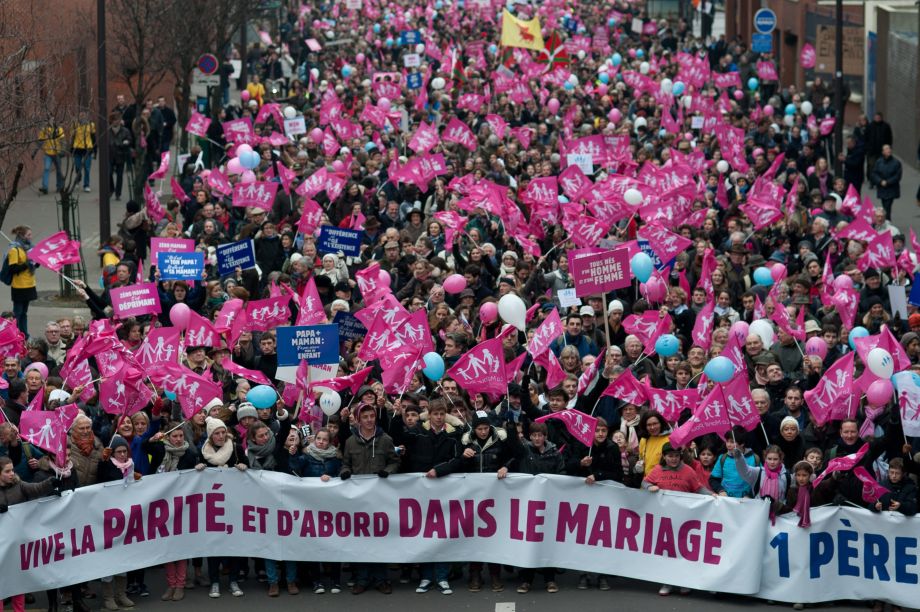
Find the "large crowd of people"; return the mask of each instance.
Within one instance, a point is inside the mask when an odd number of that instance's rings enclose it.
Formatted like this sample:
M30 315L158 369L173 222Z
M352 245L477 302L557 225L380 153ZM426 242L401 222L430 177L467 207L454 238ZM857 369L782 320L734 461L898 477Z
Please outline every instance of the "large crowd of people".
M239 100L226 96L172 182L150 181L162 202L161 219L149 202L128 200L118 233L101 244L102 284L77 282L93 319L68 318L31 330L25 313L35 296L34 262L25 257L38 232L18 226L7 261L14 311L5 315L24 333L21 346L5 346L0 434L0 504L15 504L62 489L177 470L219 467L276 471L326 480L360 474L424 473L432 478L460 472L566 474L593 483L610 479L635 488L769 499L772 513L796 513L807 527L809 507L833 503L913 515L917 509L915 439L904 435L898 392L873 405L858 388L845 413L814 408L827 371L842 362L871 375L853 335L893 337L899 370L920 373L920 310L907 302L920 244L890 223L892 206L900 206L901 163L891 155L892 132L879 113L848 127L845 150L834 153L826 126L838 120L833 88L813 76L804 90L765 77L776 58L753 52L745 40L693 36L694 17L711 28L711 1L671 18L651 19L642 2L516 4L517 18L540 17L545 51L501 46L501 9L494 2L363 2L360 6L290 3L280 29L240 54L251 76ZM181 346L181 367L219 384L223 394L189 416L165 383L150 384L152 399L118 413L104 410L94 387L111 375L95 354L88 359L92 381L70 384L88 339L111 335L118 355L135 356L153 331L172 326L171 310L181 303L218 325L219 341ZM166 564L168 601L199 585L220 598L223 575L234 597L253 571L270 598L308 586L315 593L394 589L387 566L217 557ZM320 393L286 394L278 374L278 327L306 320L327 322L343 311L366 321L367 335L341 339L336 379L366 377L355 393L340 385L341 407L327 415L311 407ZM483 342L498 338L511 371L505 393L478 392L458 376L428 378L410 344L366 346L381 308L393 308L399 323L422 310L432 349L450 369ZM735 376L747 379L757 423L671 440L715 385L706 366L731 350L737 351ZM659 265L647 281L579 300L570 295L579 248L653 253ZM159 101L138 109L120 102L114 112L116 196L134 139L144 138L152 171L174 140ZM21 414L73 403L81 410L67 434L67 467L19 434ZM192 239L206 262L200 280L161 281L149 251L154 237ZM458 579L472 592L483 589L483 563L401 566L398 581L449 594ZM289 294L289 318L272 327L220 325L229 305ZM113 311L112 290L142 282L157 282L162 313L120 320ZM104 609L124 609L148 594L144 569L101 579ZM237 207L219 178L234 184L265 180L281 183L270 207ZM858 461L888 492L868 502L853 471L835 470L813 486L831 461L857 452L869 442ZM252 238L257 266L221 274L217 246ZM326 225L362 231L358 255L323 251L318 236ZM223 122L243 118L254 125L248 145L259 157L252 169L228 167L243 151ZM592 446L581 443L554 414L572 409L598 418ZM497 300L511 293L527 306L527 323L519 330L495 316ZM517 593L532 590L538 572L550 594L558 590L553 567L517 571ZM253 406L246 395L264 376L286 397L268 408ZM61 602L83 612L89 587L77 585L48 595L51 611ZM694 391L680 410L659 410L653 391ZM560 326L545 351L535 351L534 333L555 318ZM508 570L489 563L487 588L501 592ZM577 588L609 589L607 577L583 574ZM306 132L276 139L294 117L303 117ZM655 350L663 333L677 337L676 351ZM407 375L394 375L394 362L413 354ZM878 209L864 198L877 189Z

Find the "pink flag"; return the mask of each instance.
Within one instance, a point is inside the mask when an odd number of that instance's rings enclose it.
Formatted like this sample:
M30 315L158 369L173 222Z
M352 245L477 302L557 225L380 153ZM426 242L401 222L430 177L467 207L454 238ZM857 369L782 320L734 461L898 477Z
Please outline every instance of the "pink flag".
M645 388L645 393L648 397L649 409L660 413L665 420L669 423L677 423L683 410L694 405L697 400L695 390L665 390L654 388L648 383ZM686 391L693 391L689 395Z
M748 431L752 430L760 424L760 417L754 405L746 374L734 376L730 381L721 385L726 406L728 418L732 425L740 425Z
M35 395L28 405L26 409L28 411L42 411L44 406L45 386L41 385Z
M691 240L672 232L657 224L650 224L638 230L638 236L648 241L651 248L658 256L660 260L666 264L672 260L679 253L685 250L692 244Z
M528 352L535 357L540 356L544 351L548 350L552 342L557 338L563 334L563 328L560 316L558 310L553 309L537 329L527 347Z
M882 325L881 331L877 334L854 339L856 347L856 351L863 363L867 363L868 353L874 348L882 348L889 352L892 356L894 364L894 371L898 372L909 368L911 364L910 359L901 345L891 332L887 325Z
M833 304L839 314L844 326L848 329L852 329L855 320L859 302L859 293L854 289L837 289L833 297Z
M298 223L297 228L297 232L307 235L313 235L322 223L323 209L312 199L308 198L304 200L303 211L301 218Z
M26 355L25 346L25 335L19 330L14 321L6 319L0 319L0 357L22 357Z
M185 131L192 134L203 138L207 137L207 131L212 120L197 112L193 112L185 128Z
M196 346L219 347L221 344L221 334L211 321L191 309L189 313L188 325L186 329L185 342L186 347Z
M391 310L383 309L376 314L371 324L367 326L368 330L358 356L365 361L376 359L383 359L390 355L400 353L404 345L396 336L395 328L408 318L408 314L395 308Z
M21 438L44 450L56 455L63 452L66 447L66 429L57 412L47 411L26 411L21 414L19 425L20 434Z
M170 185L173 195L180 203L184 203L190 201L190 198L185 192L175 177L170 177Z
M814 388L805 392L804 398L818 425L823 425L839 413L842 407L844 417L848 415L855 416L855 409L858 405L859 398L854 392L854 352L849 352L842 358L838 360L827 370Z
M714 314L715 302L712 298L710 293L710 299L698 314L691 335L693 344L707 350L710 348L712 341L712 335L714 319Z
M643 344L647 348L651 346L652 350L646 354L653 353L654 343L658 336L662 320L658 310L648 310L640 315L629 315L623 321L623 327L627 332L636 336Z
M884 495L891 491L879 484L865 468L861 466L857 466L853 471L854 476L863 483L862 498L864 502L874 504Z
M799 56L799 61L802 67L806 69L812 69L816 64L816 50L811 44L806 42L802 47Z
M226 332L230 330L234 322L238 317L244 306L244 302L238 298L233 298L223 304L215 319L215 327L222 332Z
M170 151L165 151L161 153L161 159L158 168L147 178L150 180L159 180L164 179L170 164Z
M869 443L864 443L862 447L855 453L850 454L843 457L837 457L829 461L824 471L813 481L813 485L816 489L824 478L836 471L848 471L857 466L863 457L869 451Z
M875 232L875 235L871 237L864 253L857 262L857 267L864 272L871 267L879 270L892 267L896 265L895 253L893 243L892 233L887 231Z
M350 375L325 380L315 383L311 386L327 388L336 391L341 391L348 389L354 396L365 383L369 375L374 367L367 367Z
M246 316L249 330L256 331L266 331L275 327L287 325L290 323L291 313L289 304L290 300L289 294L260 300L254 300L249 302L246 307Z
M696 408L689 420L675 429L670 436L670 442L673 447L682 447L690 441L708 433L714 433L723 438L725 433L731 430L732 424L728 416L728 411L722 388L717 384Z
M492 130L499 139L500 140L504 139L506 130L508 125L501 116L494 114L487 114L486 120Z
M165 216L165 210L159 200L157 194L153 191L149 185L145 183L143 192L144 196L145 208L147 214L154 223L159 223Z
M550 350L546 350L534 358L534 363L544 368L547 372L546 385L548 389L554 388L561 384L566 379L566 373L562 368L555 354Z
M478 145L477 139L470 128L456 117L452 117L445 128L442 136L442 140L459 144L471 151L475 151Z
M279 185L277 182L254 181L249 183L238 183L233 187L232 196L232 205L236 207L255 207L267 211L271 211Z
M569 433L579 441L586 446L591 447L594 441L594 435L598 420L594 417L575 409L565 409L558 412L554 412L535 419L535 422L543 422L550 419L557 419L562 421Z
M370 305L378 301L391 292L390 288L380 282L380 268L379 263L375 262L356 272L355 277L359 290L366 304Z
M139 364L148 367L163 363L175 363L179 360L181 330L174 327L153 328L144 339L140 347L134 353Z
M631 370L627 369L608 385L601 397L608 396L617 398L627 403L639 406L646 402L645 388L636 380Z
M255 136L251 119L247 117L224 122L222 124L224 135L227 141L236 144L253 144L255 141Z
M513 382L519 382L518 376L523 377L521 369L525 360L527 359L528 353L524 351L510 362L506 363L505 370L505 376L506 384L509 384Z
M505 368L504 351L500 340L493 338L477 345L461 356L459 360L447 371L447 375L470 393L504 393L506 389L504 373Z
M60 272L64 265L80 262L80 241L70 240L66 231L61 231L38 242L28 253L28 258L56 272Z
M701 269L701 273L698 281L697 286L702 288L708 296L713 296L713 288L711 276L717 266L717 262L713 250L709 248L705 249Z
M409 148L419 154L426 154L440 142L436 126L426 124L423 120L419 126L409 143Z
M920 437L920 385L917 377L913 372L897 372L891 377L896 389L902 423L905 435L909 437Z
M311 276L308 280L299 299L299 311L295 325L314 325L328 322L322 306L322 303L316 287L314 278Z
M588 368L583 372L579 378L577 390L577 394L582 394L588 387L597 374L598 370L602 368L605 362L605 356L606 348L604 348Z
M241 366L232 361L229 357L225 357L220 364L223 369L230 373L240 377L257 383L263 385L274 386L271 381L262 371L248 369Z
M739 207L751 221L754 227L755 231L760 230L778 221L783 215L778 206L763 199L757 198L750 198L746 203L739 206Z

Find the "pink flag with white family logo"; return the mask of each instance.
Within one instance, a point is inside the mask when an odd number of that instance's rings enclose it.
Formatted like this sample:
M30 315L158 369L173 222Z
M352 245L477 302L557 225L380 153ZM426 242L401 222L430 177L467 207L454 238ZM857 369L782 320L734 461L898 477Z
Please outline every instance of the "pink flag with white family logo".
M219 170L215 168L210 171L208 178L208 184L210 188L219 193L226 196L232 194L233 188L226 175Z
M302 216L297 225L297 231L306 235L313 235L322 223L323 210L318 203L309 198L304 201Z
M138 349L134 353L138 363L148 367L163 363L175 363L179 360L180 329L173 327L161 327L150 330Z
M598 371L605 365L605 357L606 349L605 347L587 369L586 368L579 378L577 390L577 394L583 393L594 379Z
M28 253L28 258L58 273L67 264L78 263L80 259L80 241L70 240L66 231L60 231L38 242Z
M282 295L261 300L254 300L249 302L246 307L246 313L248 324L248 329L252 331L266 331L275 327L288 325L291 318L290 304L290 295Z
M591 447L594 441L594 435L597 425L597 419L594 417L575 409L567 409L551 413L537 418L534 422L544 422L550 419L557 419L562 421L569 433L579 441L586 446Z
M158 168L147 178L150 180L161 180L165 177L170 165L170 151L161 152L161 159Z
M471 151L475 151L478 145L478 142L470 128L456 117L452 117L445 128L442 134L442 140L459 144Z
M211 321L194 311L190 311L189 314L188 324L186 329L185 342L186 347L197 346L217 347L221 346L221 334Z
M650 224L638 230L638 236L648 241L650 246L662 262L667 263L671 261L679 253L685 250L692 244L691 240L670 231L657 224Z
M863 457L869 451L869 444L865 443L857 452L841 457L837 457L829 461L825 470L813 481L813 487L817 488L820 483L830 474L837 471L848 471L857 466Z
M689 420L675 429L670 436L670 444L675 447L682 447L688 441L709 433L716 433L721 439L731 429L732 424L729 418L726 403L721 387L716 385L696 408Z
M60 407L54 411L27 411L22 413L20 417L19 428L21 438L50 453L57 455L66 451L67 431L72 424L79 411L75 403Z
M374 367L367 367L353 374L341 377L319 381L310 386L327 388L336 391L341 391L348 389L352 394L356 394L365 383L369 375L372 371Z
M760 424L760 418L754 404L746 374L734 376L729 382L720 385L727 410L728 419L733 426L739 425L750 431Z
M249 183L239 183L233 187L232 203L234 207L254 207L269 211L272 209L277 191L279 186L277 182L254 181Z
M21 357L25 355L25 335L19 330L14 321L0 318L0 357Z
M203 138L207 137L207 131L212 120L209 118L197 112L193 112L184 130L187 132Z
M855 394L854 379L854 353L850 352L836 362L827 370L814 388L804 393L804 399L817 424L822 425L834 418L844 418L848 416L855 416L855 411L859 401L859 396Z
M547 373L546 384L548 388L554 388L563 382L568 374L562 368L554 352L550 350L545 350L534 358L534 363L546 369Z
M528 352L535 357L539 356L548 349L553 341L563 334L563 328L560 316L558 310L553 309L537 329L527 347Z
M225 137L228 141L238 145L241 144L253 144L255 141L252 122L248 116L243 118L235 119L230 121L222 122L223 131Z
M854 476L863 484L862 495L863 501L867 503L875 503L884 495L891 491L878 483L872 475L862 466L857 466L853 471Z
M477 345L461 356L454 366L447 371L447 375L470 393L502 393L506 392L504 353L501 340L493 338Z
M691 408L697 403L698 397L695 389L675 390L666 390L658 389L646 384L644 392L648 398L649 405L649 409L660 413L665 420L670 423L677 423L681 414L684 409Z
M261 385L273 386L271 381L262 371L248 369L233 362L229 357L225 357L220 365L224 370L247 380L255 382Z
M325 313L315 283L314 277L312 275L308 280L299 299L299 310L296 322L296 325L313 325L327 322Z
M714 320L714 313L715 303L710 294L710 299L697 315L691 335L693 343L707 351L710 347L712 342L712 335Z
M645 387L636 380L630 369L626 369L617 378L612 380L601 396L608 396L616 398L628 403L638 406L642 404L646 401Z
M146 211L151 220L157 223L165 217L165 211L157 195L147 183L145 183L143 192Z
M814 68L816 64L816 49L809 43L804 43L799 55L799 61L802 67L806 69Z

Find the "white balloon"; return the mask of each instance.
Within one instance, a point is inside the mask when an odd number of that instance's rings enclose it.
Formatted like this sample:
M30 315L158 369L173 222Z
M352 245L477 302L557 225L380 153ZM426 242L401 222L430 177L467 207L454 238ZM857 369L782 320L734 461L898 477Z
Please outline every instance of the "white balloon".
M624 192L624 200L629 204L634 206L638 205L643 201L643 197L641 192L636 189L632 188L628 189Z
M886 350L882 348L876 347L869 352L866 359L868 368L872 373L880 378L889 379L892 375L894 371L894 361L891 354Z
M523 332L526 327L526 306L522 299L514 294L510 293L505 295L499 300L498 307L499 314L503 321L514 326L514 327Z
M583 60L585 58L585 54L584 50L580 49L577 53L577 56L579 60Z
M666 94L670 94L673 89L673 83L671 79L666 78L661 81L660 86L661 91Z
M434 90L440 90L444 88L446 84L444 79L440 77L436 77L431 81L431 85Z
M326 391L321 396L319 400L319 405L324 414L330 416L337 413L341 405L341 398L338 392L334 391Z
M693 104L693 100L692 96L683 96L683 103L685 107L685 108L689 109L691 108Z
M577 86L579 82L578 77L573 74L569 76L568 81L568 82L574 86Z
M284 107L283 113L285 118L292 119L296 117L297 113L295 108L291 106Z
M650 69L650 64L647 62L642 62L639 69L641 74L645 75L649 73Z
M311 75L314 80L318 79L320 74L319 70L316 68L312 68L310 71Z
M805 101L800 104L800 109L804 115L810 115L813 111L813 104L809 101Z
M756 334L760 337L766 350L770 348L774 341L774 331L772 325L767 321L763 319L759 319L750 324L749 329L749 333Z
M794 124L794 116L792 115L785 115L783 119L784 123L787 127L792 127Z
M724 160L719 160L716 165L717 171L722 174L728 173L729 166L728 162Z
M415 49L416 53L420 54L424 52L425 48L425 44L420 43L416 45Z

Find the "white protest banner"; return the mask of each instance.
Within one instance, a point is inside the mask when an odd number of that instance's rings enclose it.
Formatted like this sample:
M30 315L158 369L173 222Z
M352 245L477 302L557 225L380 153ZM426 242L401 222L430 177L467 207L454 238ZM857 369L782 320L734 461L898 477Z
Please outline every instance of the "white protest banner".
M767 525L767 544L764 548L762 585L758 597L785 602L813 603L840 600L884 600L897 605L915 606L918 580L918 538L920 519L893 512L874 513L861 508L829 507L812 508L810 528L798 528L798 515L790 514L778 517L775 526Z
M691 118L691 129L703 129L704 125L704 117L696 115Z
M594 171L593 166L593 157L591 154L583 153L568 153L566 157L567 164L577 166L585 175L592 175Z
M417 53L411 53L405 55L403 59L404 67L410 68L411 67L416 67L420 66L421 60L421 56Z
M558 297L560 305L565 308L582 305L581 299L576 296L576 290L573 288L568 288L566 289L562 289L558 291Z
M305 119L303 116L299 116L292 119L284 119L284 127L285 135L292 138L298 135L307 133Z
M328 482L261 470L211 470L161 473L139 480L86 487L63 495L12 506L0 519L0 597L69 585L109 575L191 557L232 555L307 561L417 562L475 560L525 567L553 566L660 582L663 576L678 586L744 594L758 591L768 517L766 503L669 492L652 494L609 483L587 486L580 477L512 475L501 481L492 474L467 474L427 480L422 474L396 475L384 480L372 475Z

